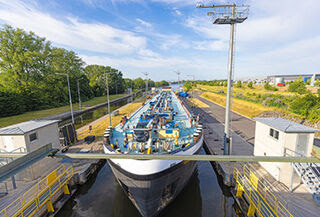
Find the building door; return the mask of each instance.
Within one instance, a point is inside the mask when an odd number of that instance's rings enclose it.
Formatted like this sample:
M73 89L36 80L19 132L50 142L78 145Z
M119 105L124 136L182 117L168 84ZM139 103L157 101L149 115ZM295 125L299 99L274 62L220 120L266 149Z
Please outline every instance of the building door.
M4 148L6 152L12 152L14 149L13 137L11 136L2 136L2 140L4 145Z
M296 150L295 150L297 153L302 155L305 156L307 155L307 148L308 144L309 136L308 134L299 134L297 139Z

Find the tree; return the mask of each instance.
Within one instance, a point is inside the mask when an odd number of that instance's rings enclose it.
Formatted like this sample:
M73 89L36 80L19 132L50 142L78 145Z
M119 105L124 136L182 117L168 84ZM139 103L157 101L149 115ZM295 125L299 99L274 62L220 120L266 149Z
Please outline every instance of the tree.
M303 94L307 93L307 89L305 83L302 79L303 78L300 78L296 80L289 85L288 91L291 92L295 92L299 94Z
M242 83L239 79L239 81L237 81L236 86L238 88L242 88Z
M250 81L247 86L248 86L248 88L254 89L253 84L253 83L254 82Z
M186 90L186 91L190 91L192 88L192 83L190 81L186 81L188 82L185 82L184 86Z

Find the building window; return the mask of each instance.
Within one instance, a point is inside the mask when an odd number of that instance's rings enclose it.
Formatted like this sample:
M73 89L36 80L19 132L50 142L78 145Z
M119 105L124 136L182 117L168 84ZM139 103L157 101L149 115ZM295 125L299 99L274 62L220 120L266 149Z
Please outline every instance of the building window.
M274 135L274 131L271 127L270 130L269 134L272 138Z
M35 133L33 133L29 135L29 138L30 142L37 140L37 134Z
M271 128L270 127L269 135L275 139L278 140L279 138L279 131L275 130Z

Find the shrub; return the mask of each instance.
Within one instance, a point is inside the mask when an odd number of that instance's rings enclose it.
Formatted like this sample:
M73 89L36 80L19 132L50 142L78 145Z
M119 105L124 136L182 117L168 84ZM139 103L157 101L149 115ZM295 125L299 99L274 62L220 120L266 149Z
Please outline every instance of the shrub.
M309 112L318 102L318 98L315 96L311 94L308 94L302 97L296 97L290 104L290 110L295 113L303 116L306 117L308 116Z
M264 89L272 91L276 91L279 90L275 87L269 84L269 82L266 82L264 86Z
M300 79L299 79L295 81L290 84L288 90L290 92L295 92L299 94L305 94L307 91L307 89L305 85L305 82Z
M253 89L254 87L253 88L253 83L254 82L250 81L247 86L249 86L247 87Z
M236 86L238 88L242 88L242 83L239 79L239 81L237 81Z

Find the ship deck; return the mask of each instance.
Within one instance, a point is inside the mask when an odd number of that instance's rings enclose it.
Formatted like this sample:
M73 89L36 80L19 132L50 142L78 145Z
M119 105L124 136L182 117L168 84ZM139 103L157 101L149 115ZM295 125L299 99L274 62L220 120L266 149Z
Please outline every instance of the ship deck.
M116 144L117 150L119 152L127 154L141 154L146 153L139 148L142 145L149 147L152 147L152 154L164 154L177 152L188 146L193 146L193 135L197 129L196 125L192 125L190 121L192 117L190 113L183 107L181 102L173 91L168 91L166 97L166 103L170 98L170 105L173 110L162 110L161 106L157 107L157 105L163 103L164 99L161 96L162 92L158 93L149 100L126 120L125 124L120 124L115 127L110 135L110 144ZM168 117L169 115L174 114L172 120L168 121L161 125L159 125L157 129L150 130L150 120L145 122L140 119L145 114L157 116L164 116ZM133 139L133 134L139 130L147 132L149 128L150 138L145 142L139 142ZM156 140L162 144L167 143L166 145L170 147L167 150L155 148L153 144ZM140 128L141 123L146 123ZM176 132L178 136L174 135Z

